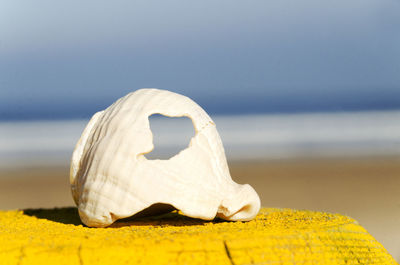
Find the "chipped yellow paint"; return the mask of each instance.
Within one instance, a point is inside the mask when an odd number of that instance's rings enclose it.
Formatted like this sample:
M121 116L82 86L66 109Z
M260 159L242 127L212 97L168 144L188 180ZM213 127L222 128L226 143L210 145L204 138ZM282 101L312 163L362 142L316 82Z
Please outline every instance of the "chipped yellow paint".
M382 246L363 228L351 218L336 214L285 209L262 209L255 220L248 222L227 222L219 220L211 222L188 218L175 212L157 217L132 220L127 219L119 221L108 228L89 228L81 225L75 208L65 208L61 209L14 211L0 211L0 265L57 264L105 265L134 264L264 264L378 264L397 264Z

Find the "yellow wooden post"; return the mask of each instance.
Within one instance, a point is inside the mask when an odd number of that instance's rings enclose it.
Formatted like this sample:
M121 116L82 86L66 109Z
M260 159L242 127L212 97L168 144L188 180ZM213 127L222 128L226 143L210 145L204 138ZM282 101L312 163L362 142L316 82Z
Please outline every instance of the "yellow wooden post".
M367 231L354 220L343 215L308 211L299 211L288 209L262 209L255 220L247 222L204 221L185 217L176 212L157 217L134 220L122 220L107 228L89 228L81 225L75 208L64 208L47 210L0 211L0 265L66 264L95 265L146 264L316 264L326 265L333 264L397 264L380 243L375 240Z

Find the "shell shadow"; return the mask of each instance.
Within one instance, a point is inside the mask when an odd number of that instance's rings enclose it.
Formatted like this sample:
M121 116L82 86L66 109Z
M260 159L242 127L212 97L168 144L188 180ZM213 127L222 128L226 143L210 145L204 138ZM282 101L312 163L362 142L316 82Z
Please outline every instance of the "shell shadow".
M211 221L202 220L188 217L181 214L174 210L173 211L159 215L151 216L143 216L143 213L139 213L131 217L119 220L106 228L117 228L127 226L155 226L159 227L166 226L190 226L203 225L207 223L214 223L229 222L218 218ZM80 225L86 226L81 221L76 207L63 207L65 208L42 209L24 209L23 212L25 215L60 223L73 225L77 226Z
M81 225L82 225L82 223L79 216L78 211L76 207L64 207L64 208L42 209L24 209L23 212L25 215L35 217L39 219L43 219L64 224Z

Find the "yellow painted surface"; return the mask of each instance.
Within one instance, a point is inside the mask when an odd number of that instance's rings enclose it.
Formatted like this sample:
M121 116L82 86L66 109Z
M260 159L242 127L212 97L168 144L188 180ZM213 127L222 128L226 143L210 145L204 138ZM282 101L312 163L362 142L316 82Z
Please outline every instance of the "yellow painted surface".
M0 211L0 265L48 264L115 265L126 264L296 264L397 264L382 246L363 228L351 218L336 214L285 209L263 209L254 221L246 222L204 221L185 217L175 212L158 217L119 221L109 228L89 228L81 225L75 208L65 208L61 209L14 211Z

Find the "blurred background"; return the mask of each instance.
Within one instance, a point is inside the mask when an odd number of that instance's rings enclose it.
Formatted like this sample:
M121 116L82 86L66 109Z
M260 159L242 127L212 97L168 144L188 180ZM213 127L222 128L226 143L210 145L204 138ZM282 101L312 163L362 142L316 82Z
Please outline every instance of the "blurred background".
M388 249L395 259L400 259L400 2L395 0L279 1L247 1L243 2L221 1L77 1L59 2L38 0L33 2L0 1L0 209L55 207L74 205L69 191L69 162L75 144L92 114L107 107L117 99L139 88L150 87L165 89L186 95L201 105L215 121L225 147L233 179L240 183L250 183L259 193L264 207L293 208L337 212L355 218ZM150 118L156 148L147 158L167 159L186 147L194 133L190 119L166 118L158 115Z

